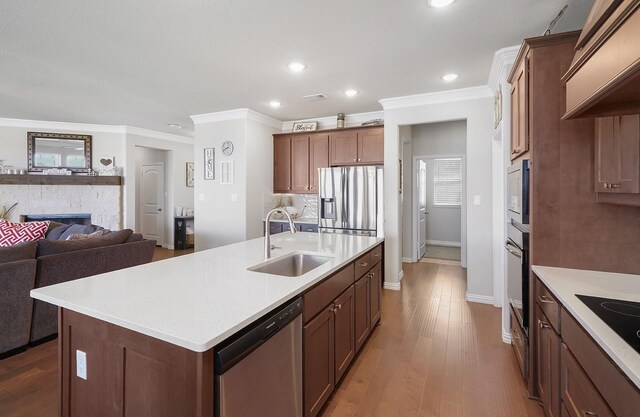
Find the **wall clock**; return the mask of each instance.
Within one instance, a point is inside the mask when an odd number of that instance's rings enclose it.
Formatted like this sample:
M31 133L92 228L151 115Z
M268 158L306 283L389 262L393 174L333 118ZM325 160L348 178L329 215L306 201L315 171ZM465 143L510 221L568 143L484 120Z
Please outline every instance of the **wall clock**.
M234 149L234 146L232 142L230 141L226 141L222 143L222 152L225 156L229 156L233 153Z

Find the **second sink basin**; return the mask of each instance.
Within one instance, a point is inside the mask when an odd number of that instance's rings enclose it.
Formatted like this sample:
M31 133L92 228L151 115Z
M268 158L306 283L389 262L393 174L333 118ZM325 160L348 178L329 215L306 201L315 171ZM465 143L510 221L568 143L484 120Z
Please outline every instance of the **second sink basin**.
M292 277L300 276L314 269L331 260L331 257L298 252L295 252L284 256L263 262L247 269L250 271L265 273L283 276Z

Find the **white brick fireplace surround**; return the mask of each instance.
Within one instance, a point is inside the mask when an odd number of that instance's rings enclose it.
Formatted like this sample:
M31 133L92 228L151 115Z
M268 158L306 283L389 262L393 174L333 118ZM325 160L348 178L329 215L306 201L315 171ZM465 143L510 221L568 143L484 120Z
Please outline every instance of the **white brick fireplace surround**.
M58 214L81 213L92 213L92 223L113 230L122 229L123 220L122 211L122 187L114 185L12 185L0 184L0 206L4 205L9 206L16 202L19 204L11 211L8 220L19 222L20 215L35 214Z

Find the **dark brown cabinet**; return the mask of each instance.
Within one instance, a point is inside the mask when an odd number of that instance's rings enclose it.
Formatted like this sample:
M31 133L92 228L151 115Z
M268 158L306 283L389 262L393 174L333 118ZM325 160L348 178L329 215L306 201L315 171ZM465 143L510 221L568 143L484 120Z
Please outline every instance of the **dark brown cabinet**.
M329 167L329 134L298 134L289 136L274 135L274 192L289 193L316 193L318 188L318 168Z
M595 191L601 193L629 193L636 194L640 193L640 115L627 115L621 116L608 117L596 119L595 152Z
M291 177L291 146L292 140L290 136L284 137L274 137L274 192L279 193L290 193L292 188Z
M357 280L354 287L355 309L354 320L356 352L360 351L360 350L370 333L370 307L369 303L370 297L370 278L368 274Z
M335 330L334 338L335 344L335 382L340 381L346 370L355 356L355 336L354 315L355 311L354 294L354 286L350 286L334 303L335 322L334 326Z
M511 149L510 153L512 161L527 152L529 148L529 136L528 127L529 123L528 106L528 64L529 62L527 57L523 57L516 70L510 79L511 86Z
M384 161L384 132L382 127L332 132L330 138L330 163L332 166L366 164L382 164Z
M306 325L303 330L304 340L304 417L316 416L332 392L335 384L334 337L335 315L333 310L334 306L330 305Z
M549 319L545 316L540 307L537 307L537 357L537 386L541 404L547 417L560 417L559 365L560 349L560 337L556 332L552 326Z
M370 282L370 310L371 330L377 324L380 319L381 315L381 305L382 267L381 269L382 264L379 263L375 266L374 266L369 274Z

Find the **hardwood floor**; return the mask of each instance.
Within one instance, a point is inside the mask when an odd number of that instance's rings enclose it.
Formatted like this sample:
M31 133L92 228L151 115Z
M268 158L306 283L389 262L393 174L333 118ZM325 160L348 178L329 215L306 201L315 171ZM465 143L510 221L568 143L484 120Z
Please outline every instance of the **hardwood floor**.
M544 417L543 412L536 402L527 399L515 357L510 347L500 340L500 309L486 305L467 303L464 298L466 287L464 273L460 267L427 263L404 264L405 275L402 292L383 290L383 318L324 410L322 417L356 417L370 416L393 417ZM52 341L0 362L0 417L55 417L57 410L57 341Z
M372 416L397 417L468 417L544 417L543 411L535 402L527 398L516 360L510 346L502 342L500 333L501 323L500 309L486 305L465 302L466 281L461 267L427 263L403 264L404 274L402 292L383 291L383 316L381 325L374 332L324 410L323 417Z
M153 261L157 261L171 258L188 254L193 253L195 249L175 250L169 249L156 246L152 260Z

